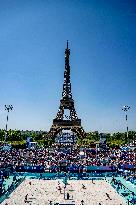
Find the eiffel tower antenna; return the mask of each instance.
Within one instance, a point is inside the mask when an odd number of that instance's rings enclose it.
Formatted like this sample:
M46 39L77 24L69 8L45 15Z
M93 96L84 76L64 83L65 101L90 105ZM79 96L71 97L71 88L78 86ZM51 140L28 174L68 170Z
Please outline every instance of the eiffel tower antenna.
M67 46L65 50L65 63L64 78L63 89L62 93L62 97L60 101L60 105L55 119L53 119L53 123L50 130L48 134L48 136L52 138L56 137L57 134L63 130L70 130L76 133L79 137L83 138L86 134L84 131L84 130L81 125L81 119L78 118L77 115L74 104L74 101L72 97L71 87L70 74L70 66L69 62L70 50L68 46L68 39L67 42ZM69 110L70 111L70 115L68 116L67 117L64 113L65 110Z

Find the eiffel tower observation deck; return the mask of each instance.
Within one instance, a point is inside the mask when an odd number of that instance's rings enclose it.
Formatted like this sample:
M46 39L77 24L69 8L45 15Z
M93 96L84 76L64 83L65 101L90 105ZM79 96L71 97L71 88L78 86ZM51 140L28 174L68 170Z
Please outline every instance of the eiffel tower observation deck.
M48 137L54 138L59 133L63 130L70 130L75 133L76 133L78 137L83 138L85 135L86 134L84 130L81 125L81 119L78 118L77 115L74 104L74 101L72 97L71 87L70 74L70 66L69 62L70 50L68 46L68 40L67 42L67 47L65 50L65 63L64 78L63 89L62 93L62 97L60 101L60 105L55 119L53 119L53 123L48 134ZM69 116L65 115L65 110L69 111Z

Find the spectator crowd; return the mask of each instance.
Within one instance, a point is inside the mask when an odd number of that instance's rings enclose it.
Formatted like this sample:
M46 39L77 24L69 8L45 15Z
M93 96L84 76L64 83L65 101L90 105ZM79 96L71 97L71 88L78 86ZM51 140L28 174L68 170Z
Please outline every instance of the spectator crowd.
M1 168L12 167L13 171L14 170L18 167L23 166L29 166L34 167L39 166L43 167L44 171L54 172L63 171L83 171L83 169L85 169L89 166L106 166L111 167L117 170L121 170L130 169L134 170L136 167L136 155L135 151L129 150L124 150L117 148L112 149L110 148L103 151L94 149L84 148L83 147L82 151L79 149L74 149L70 152L65 151L61 151L54 147L52 149L48 148L34 149L16 149L4 150L0 150L0 166ZM65 170L63 170L64 168L65 166Z

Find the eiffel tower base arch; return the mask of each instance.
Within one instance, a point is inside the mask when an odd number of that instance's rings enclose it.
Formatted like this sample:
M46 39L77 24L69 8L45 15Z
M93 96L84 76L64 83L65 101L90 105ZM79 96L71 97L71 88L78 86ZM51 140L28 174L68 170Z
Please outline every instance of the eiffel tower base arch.
M85 134L84 130L81 125L81 120L79 119L75 121L65 120L58 120L54 119L53 122L53 124L48 134L48 137L52 139L53 138L55 138L57 134L61 132L63 130L70 130L75 133L76 133L79 138L84 138L86 136L86 132Z

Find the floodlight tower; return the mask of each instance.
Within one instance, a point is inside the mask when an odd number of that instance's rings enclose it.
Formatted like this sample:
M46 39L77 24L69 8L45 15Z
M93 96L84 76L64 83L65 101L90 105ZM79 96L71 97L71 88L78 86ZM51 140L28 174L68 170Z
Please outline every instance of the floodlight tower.
M126 120L127 132L127 140L128 138L128 121L127 112L129 111L130 107L131 106L123 106L122 110L125 112Z
M5 105L5 109L7 112L6 125L5 137L5 141L6 141L7 135L8 121L8 117L9 111L13 110L13 105Z

